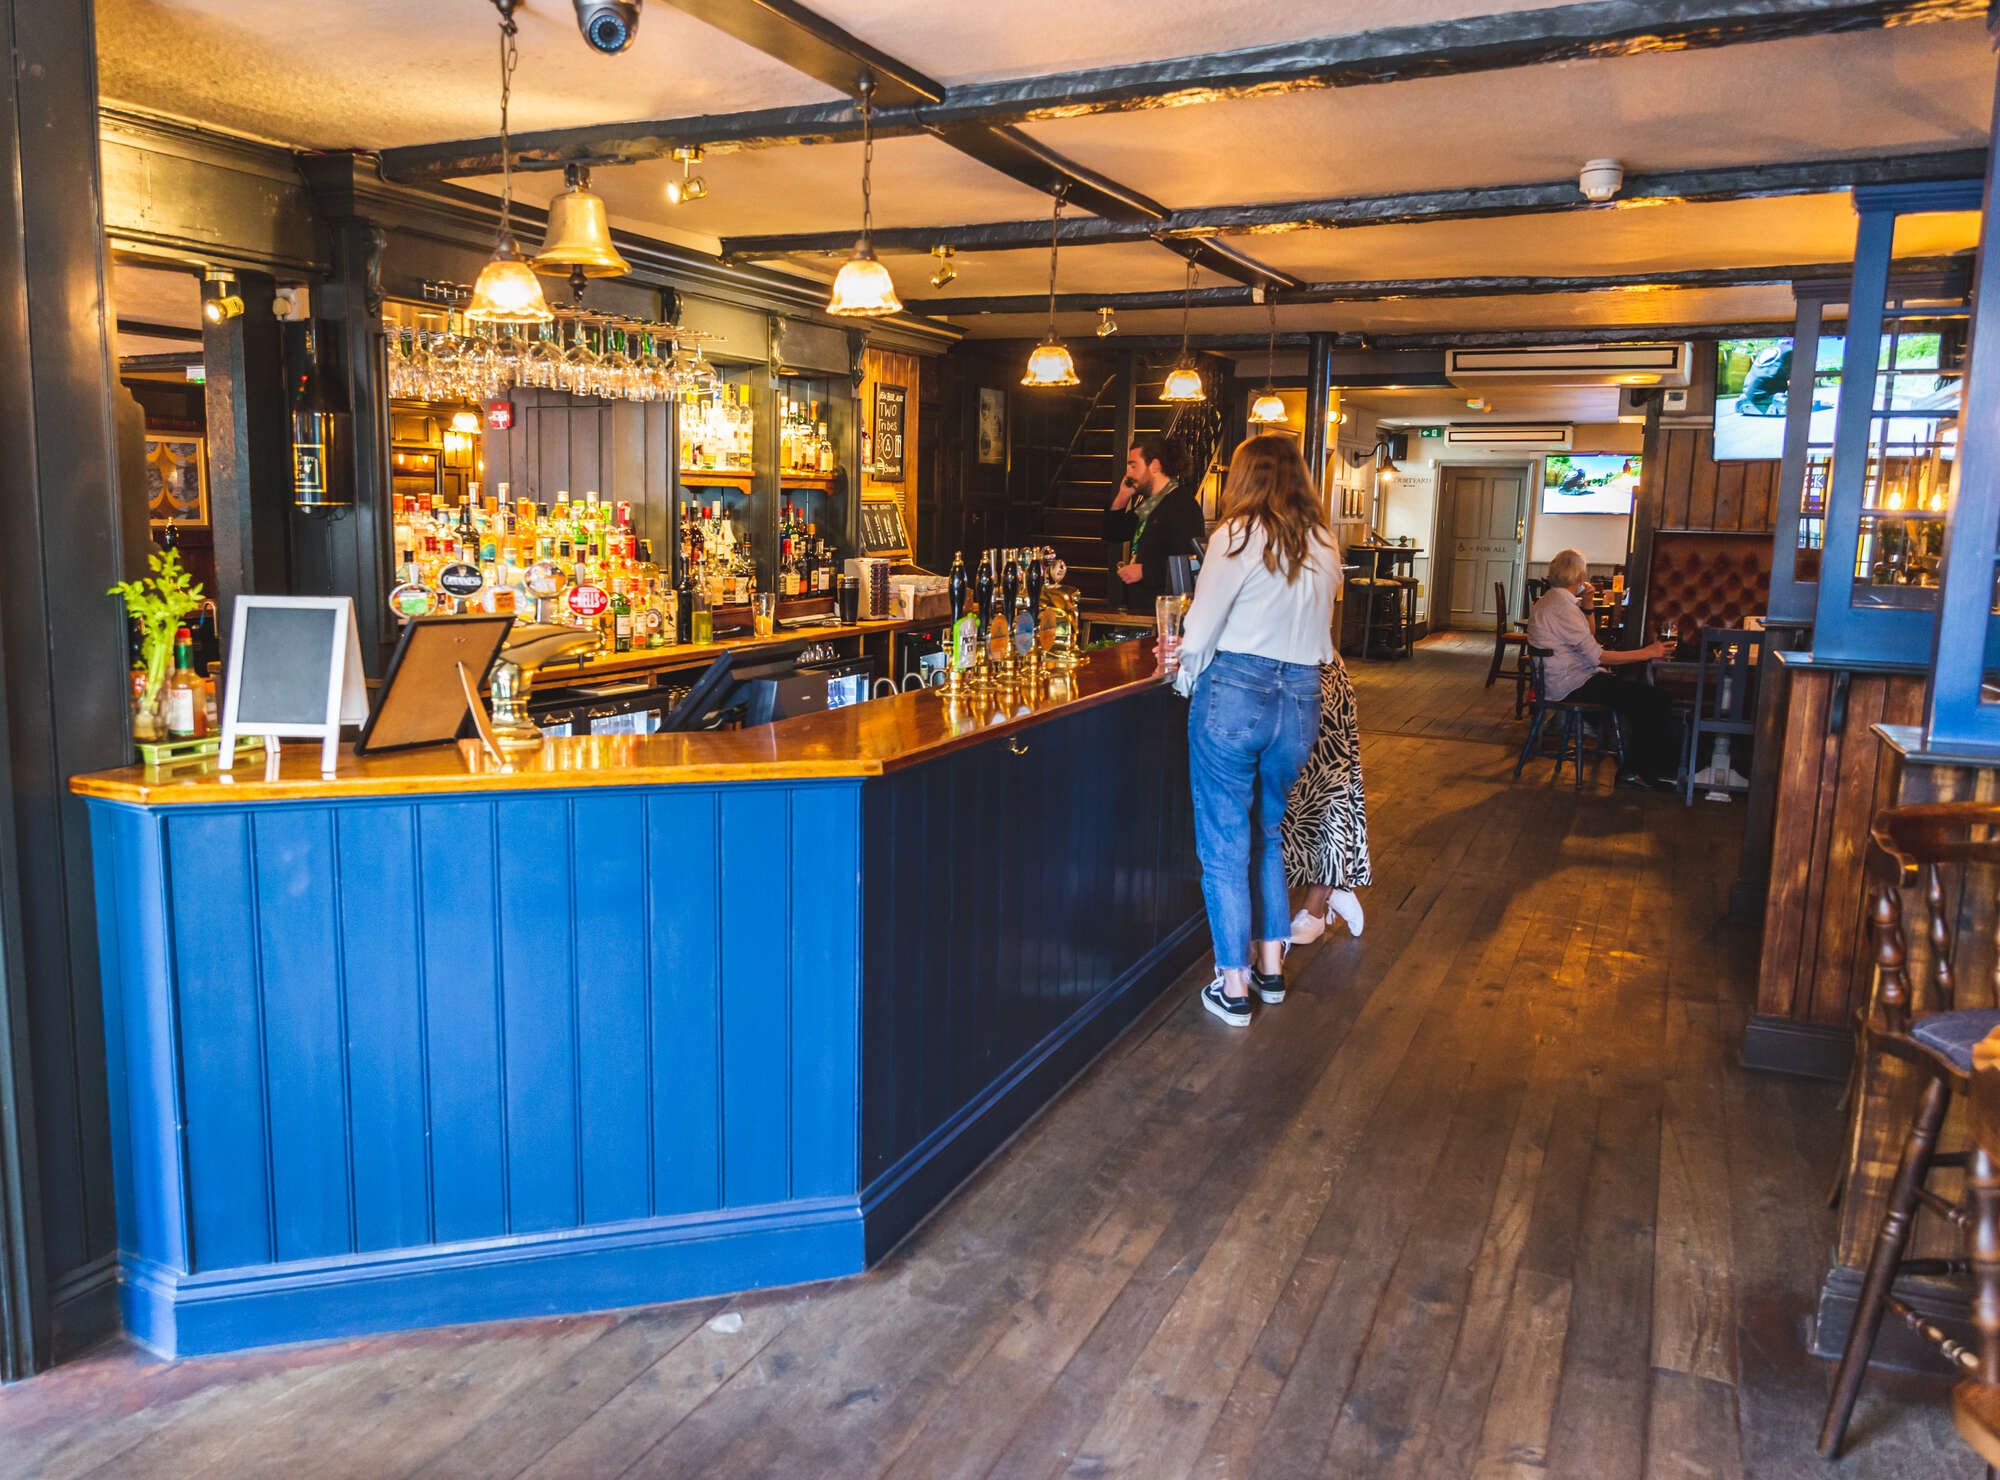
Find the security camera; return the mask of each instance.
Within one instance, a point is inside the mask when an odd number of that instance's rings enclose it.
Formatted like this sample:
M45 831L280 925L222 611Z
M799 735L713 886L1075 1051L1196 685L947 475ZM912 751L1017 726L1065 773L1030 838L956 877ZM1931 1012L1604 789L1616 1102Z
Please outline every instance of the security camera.
M631 45L639 21L641 0L574 0L579 27L586 41L593 49L606 54L620 54Z
M1614 198L1622 187L1624 176L1622 164L1616 159L1601 158L1588 161L1582 168L1579 177L1579 190L1591 202L1605 202Z

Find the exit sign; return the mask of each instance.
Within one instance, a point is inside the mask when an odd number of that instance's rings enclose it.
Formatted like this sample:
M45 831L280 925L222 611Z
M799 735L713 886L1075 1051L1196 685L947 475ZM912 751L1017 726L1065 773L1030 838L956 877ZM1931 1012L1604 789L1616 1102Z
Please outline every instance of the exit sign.
M1428 426L1419 428L1419 439L1437 439L1443 436L1443 428L1439 426Z

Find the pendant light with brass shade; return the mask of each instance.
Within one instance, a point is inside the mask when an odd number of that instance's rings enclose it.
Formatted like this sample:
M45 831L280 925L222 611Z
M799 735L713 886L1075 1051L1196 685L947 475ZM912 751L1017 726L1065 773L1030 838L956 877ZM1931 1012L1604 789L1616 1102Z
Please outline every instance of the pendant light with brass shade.
M503 186L499 234L493 256L481 270L463 317L476 324L523 325L549 322L553 316L533 267L521 254L511 230L511 155L508 126L512 74L518 62L516 11L520 0L493 0L500 17L501 104L500 109Z
M1021 385L1034 388L1058 388L1078 385L1079 381L1071 353L1056 334L1055 301L1060 216L1066 193L1066 186L1059 186L1054 190L1049 288L1049 328L1047 338L1032 351Z
M872 172L872 112L873 78L865 77L860 81L858 105L863 127L863 160L862 183L863 221L854 256L842 265L836 276L826 311L837 316L878 317L899 313L903 308L887 269L874 255L871 242L872 220L871 178Z
M1254 426L1274 426L1286 424L1288 418L1285 406L1275 387L1275 339L1277 330L1275 296L1267 286L1265 292L1269 323L1267 346L1267 372L1265 385L1254 398L1249 409L1248 420Z
M545 239L532 264L536 272L569 279L575 299L580 303L586 279L627 275L631 268L611 240L605 201L589 189L589 170L572 164L565 168L565 190L550 202Z
M1182 346L1179 357L1165 379L1161 393L1161 401L1169 403L1189 403L1205 401L1207 397L1199 374L1188 351L1188 333L1191 295L1197 269L1191 258L1186 265L1186 279L1184 293Z

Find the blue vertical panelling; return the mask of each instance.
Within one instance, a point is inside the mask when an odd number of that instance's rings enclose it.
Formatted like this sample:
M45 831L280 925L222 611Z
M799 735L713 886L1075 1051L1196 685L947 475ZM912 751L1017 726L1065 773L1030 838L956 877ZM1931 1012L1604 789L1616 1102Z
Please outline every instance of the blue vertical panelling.
M791 1010L791 1196L799 1199L857 1192L858 1052L860 860L858 787L852 783L802 785L792 792L791 827L782 865L792 873L790 950Z
M651 1130L647 1103L650 1053L646 884L648 855L644 797L628 792L579 795L573 803L575 938L583 1221L593 1223L645 1217L650 1211Z
M325 808L270 808L252 814L257 921L269 1110L275 1251L279 1260L324 1257L350 1248L346 1098L332 813Z
M776 787L740 786L723 791L719 857L722 1012L722 1111L723 1195L725 1206L740 1207L784 1200L789 1186L788 1150L790 1115L788 1036L790 1032L786 942L790 926L789 874L780 853L787 835L787 791Z
M178 1271L187 1268L180 1097L170 979L175 949L167 906L162 822L156 817L121 807L92 807L92 841L99 898L98 913L119 1246Z
M721 981L718 924L719 796L714 790L689 788L658 791L645 801L652 1013L653 1211L661 1216L721 1207L720 1080Z
M420 841L418 886L422 912L422 958L425 987L434 1236L441 1241L493 1236L506 1231L506 1161L498 986L493 801L429 802L419 808Z
M569 830L569 802L565 797L526 795L497 801L500 954L509 1229L518 1233L573 1226L580 1216L576 1128L576 1043L572 967L571 892L575 886Z
M335 809L336 854L341 886L339 905L348 1045L349 1104L355 1248L367 1251L416 1245L430 1241L426 1058L424 1053L423 968L418 933L417 805L382 804Z
M168 822L169 872L178 984L178 1027L183 1059L188 1175L191 1191L191 1268L209 1270L264 1263L274 1256L271 1232L255 913L242 905L254 898L248 815L237 812L176 815Z

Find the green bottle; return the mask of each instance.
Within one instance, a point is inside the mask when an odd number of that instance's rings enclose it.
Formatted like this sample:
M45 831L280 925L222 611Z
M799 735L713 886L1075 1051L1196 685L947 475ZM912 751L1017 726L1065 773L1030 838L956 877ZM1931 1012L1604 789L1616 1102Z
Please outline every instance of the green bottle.
M614 582L610 603L614 641L614 651L622 653L632 651L632 609L622 581Z

